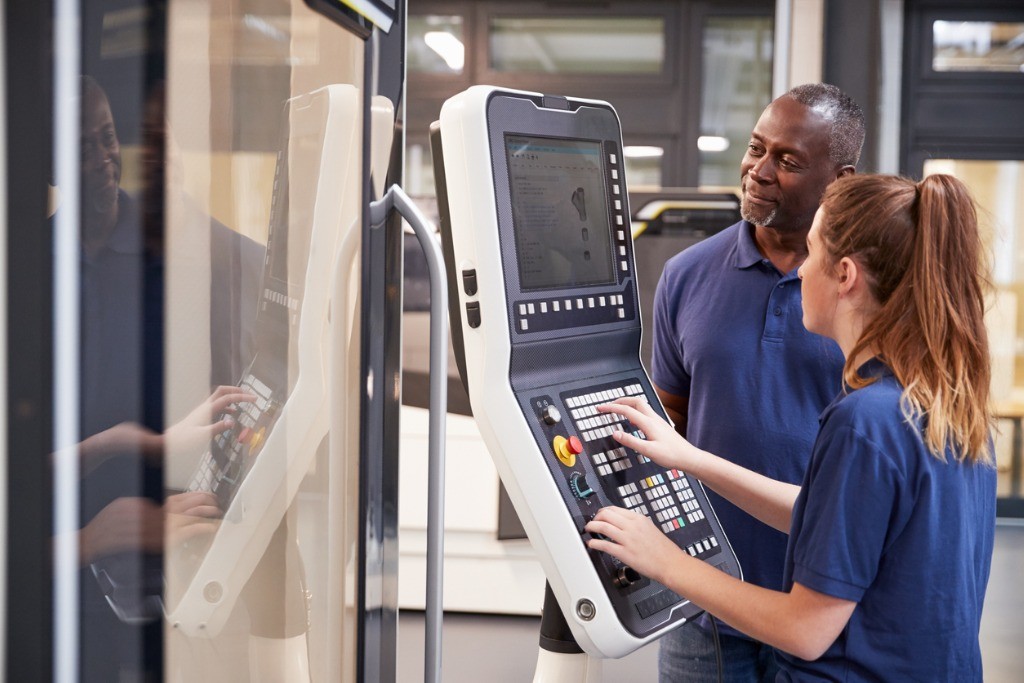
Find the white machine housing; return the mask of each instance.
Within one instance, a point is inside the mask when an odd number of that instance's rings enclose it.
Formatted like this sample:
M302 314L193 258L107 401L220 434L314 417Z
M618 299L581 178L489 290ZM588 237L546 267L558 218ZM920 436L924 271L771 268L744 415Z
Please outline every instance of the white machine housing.
M586 423L569 421L576 400L559 393L612 382L624 388L595 393L606 400L622 394L643 395L660 411L661 407L639 359L640 325L621 151L621 134L617 115L607 103L476 86L446 101L432 130L442 234L447 252L453 340L479 429L577 642L591 656L620 658L700 613L693 604L584 545L586 514L608 504L625 504L616 490L626 485L626 459L630 474L658 471L686 483L699 526L716 545L692 553L739 577L739 566L699 483L676 471L671 475L631 451L618 466L597 463L610 426L586 431ZM549 141L556 153L575 139L593 141L601 144L615 282L573 288L565 283L519 288L520 275L510 255L516 250L508 158L502 158L507 136ZM561 376L558 387L544 386L546 371L540 366L535 377L516 380L513 359L515 352L548 364ZM550 437L554 434L583 439L587 446L573 466L557 462ZM584 327L559 326L555 313L567 319L569 315L590 316ZM586 209L578 207L582 221L587 211L604 210L590 184ZM550 420L552 408L566 418L551 425L540 419L542 413ZM589 359L573 355L588 344L598 357ZM563 305L587 301L570 315ZM629 500L637 503L646 493L639 489ZM557 349L559 344L570 345L567 356ZM649 514L644 503L633 508ZM643 481L656 483L651 473Z

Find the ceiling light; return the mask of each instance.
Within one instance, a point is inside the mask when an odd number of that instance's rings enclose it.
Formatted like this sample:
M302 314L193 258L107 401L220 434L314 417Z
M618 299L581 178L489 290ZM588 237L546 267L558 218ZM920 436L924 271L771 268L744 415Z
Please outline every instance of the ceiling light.
M465 52L463 43L452 34L446 31L431 31L424 34L424 43L440 56L453 71L461 72L464 66Z
M663 148L652 146L625 146L623 150L625 157L632 158L646 158L659 157L663 156L664 152Z
M697 143L698 149L703 152L722 152L728 150L730 143L726 137L718 136L699 136Z

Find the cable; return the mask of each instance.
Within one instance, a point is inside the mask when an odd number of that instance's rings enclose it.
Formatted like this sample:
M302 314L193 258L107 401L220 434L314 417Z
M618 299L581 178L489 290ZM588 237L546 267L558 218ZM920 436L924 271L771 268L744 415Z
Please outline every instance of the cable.
M712 628L712 635L714 644L717 668L717 677L718 683L723 683L723 666L721 646L717 624L715 618L709 613L707 614Z

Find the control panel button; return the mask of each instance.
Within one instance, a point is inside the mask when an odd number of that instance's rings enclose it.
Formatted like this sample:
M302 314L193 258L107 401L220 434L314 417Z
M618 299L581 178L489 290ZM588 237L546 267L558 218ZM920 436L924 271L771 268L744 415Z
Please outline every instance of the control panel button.
M473 296L478 292L477 277L475 269L470 269L468 270L463 270L462 275L464 291L467 296Z
M264 443L266 435L266 427L264 426L258 429L252 436L249 443L250 455L256 455L262 447Z
M480 302L469 302L466 304L467 324L472 328L477 328L481 325Z
M634 569L627 566L621 566L616 574L615 583L619 588L625 588L639 581L643 577Z
M578 472L573 474L570 483L570 487L574 495L581 499L586 499L594 495L595 493L588 483L584 474Z
M561 415L557 408L552 405L547 405L542 412L542 418L545 423L549 425L554 425L561 421Z
M567 438L560 435L554 437L552 445L555 453L561 463L568 467L575 467L576 459L576 455L582 452L582 444L578 438L574 436Z

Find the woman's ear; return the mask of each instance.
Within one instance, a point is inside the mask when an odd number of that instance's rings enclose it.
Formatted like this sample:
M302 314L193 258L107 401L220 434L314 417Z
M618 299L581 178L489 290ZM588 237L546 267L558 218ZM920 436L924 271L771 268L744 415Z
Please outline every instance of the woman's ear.
M838 284L838 292L841 297L848 296L853 293L862 286L863 279L863 275L857 263L852 259L848 257L843 257L837 264L836 268Z

